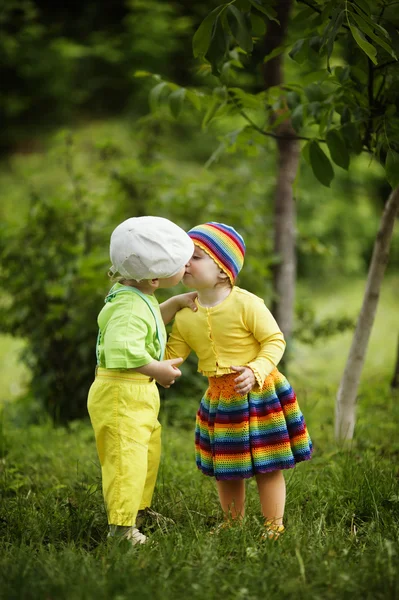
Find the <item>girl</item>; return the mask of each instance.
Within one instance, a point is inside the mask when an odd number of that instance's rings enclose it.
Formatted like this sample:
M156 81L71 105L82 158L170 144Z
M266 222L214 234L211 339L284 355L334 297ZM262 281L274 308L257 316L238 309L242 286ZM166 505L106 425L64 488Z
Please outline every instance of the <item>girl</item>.
M206 475L215 477L221 506L227 523L229 519L243 519L245 511L245 479L255 475L265 524L264 538L276 538L284 530L283 521L286 492L282 469L292 468L299 462L311 458L312 444L294 393L286 378L276 369L285 349L283 334L262 299L234 285L235 280L243 265L245 250L244 239L232 227L210 221L187 232L195 246L194 254L187 264L183 284L198 291L197 312L185 309L177 313L167 348L166 358L187 357L192 349L198 355L198 370L209 379L209 386L201 401L196 420L195 445L197 467Z
M158 217L139 217L126 220L115 229L111 237L110 251L112 263L111 274L118 281L112 288L98 317L99 331L97 346L97 360L96 378L89 391L88 408L95 435L98 454L101 465L103 490L111 536L117 535L128 539L133 545L145 543L146 537L139 529L138 513L142 518L151 504L160 459L161 427L158 421L159 393L155 382L169 388L181 374L177 366L183 359L163 360L166 338L164 323L169 322L180 308L192 305L192 295L186 294L174 297L159 305L154 295L155 289L175 286L183 276L186 263L194 249L193 242L181 228L166 219Z

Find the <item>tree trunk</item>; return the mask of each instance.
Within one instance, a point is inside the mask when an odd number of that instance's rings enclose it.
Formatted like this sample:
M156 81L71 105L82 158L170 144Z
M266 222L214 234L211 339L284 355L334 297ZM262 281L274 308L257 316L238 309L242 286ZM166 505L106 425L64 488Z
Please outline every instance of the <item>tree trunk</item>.
M343 376L339 388L336 401L335 428L336 439L346 441L353 438L357 392L368 343L377 308L381 285L388 260L390 246L395 220L399 207L399 185L391 194L385 206L373 250L362 307L360 312Z
M399 335L398 338L398 342L397 349L396 362L393 377L391 382L391 386L392 390L394 390L399 389Z
M278 261L273 270L273 279L274 295L272 311L287 341L292 336L295 292L296 273L295 230L296 213L292 187L297 172L300 152L298 141L294 139L295 134L289 118L277 127L275 133L283 137L277 139L278 157L278 172L274 214L274 253L278 256ZM281 0L276 7L279 24L274 21L269 23L265 39L265 56L282 45L287 29L292 0ZM281 54L264 64L264 82L266 91L270 87L283 84L283 55ZM279 116L275 114L272 118L273 122Z

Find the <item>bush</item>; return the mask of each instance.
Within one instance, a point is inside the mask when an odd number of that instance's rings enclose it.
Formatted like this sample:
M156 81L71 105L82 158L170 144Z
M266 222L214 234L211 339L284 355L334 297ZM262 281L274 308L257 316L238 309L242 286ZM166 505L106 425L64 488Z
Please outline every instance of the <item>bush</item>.
M68 199L52 199L32 198L27 222L16 231L8 229L3 232L1 246L2 266L0 277L4 287L13 299L5 298L0 320L1 331L25 338L28 342L24 358L32 373L31 392L35 398L39 398L55 421L62 422L86 415L86 399L89 386L92 380L95 361L93 342L97 335L96 315L104 294L104 284L98 274L107 270L104 255L93 251L93 246L101 242L106 247L102 232L91 224L96 223L93 208L85 204L81 196Z

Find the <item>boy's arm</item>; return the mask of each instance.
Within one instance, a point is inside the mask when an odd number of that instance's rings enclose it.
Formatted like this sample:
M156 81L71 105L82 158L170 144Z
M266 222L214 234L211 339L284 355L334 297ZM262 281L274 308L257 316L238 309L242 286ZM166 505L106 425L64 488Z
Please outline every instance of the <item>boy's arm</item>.
M175 381L175 379L181 376L181 371L176 367L184 361L181 357L169 360L161 361L154 360L146 365L133 369L135 371L153 378L161 385L166 388L169 388Z
M188 307L194 312L198 311L195 302L197 296L197 292L191 292L183 294L177 295L170 298L164 302L160 304L160 309L163 321L165 325L174 319L176 313L183 308Z

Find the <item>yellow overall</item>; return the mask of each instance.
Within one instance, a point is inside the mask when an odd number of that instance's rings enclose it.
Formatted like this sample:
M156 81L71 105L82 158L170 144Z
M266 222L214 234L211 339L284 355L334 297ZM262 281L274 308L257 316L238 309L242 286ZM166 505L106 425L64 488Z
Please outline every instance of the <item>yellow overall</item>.
M95 435L98 454L101 466L103 492L109 524L123 526L134 526L138 511L151 505L159 465L161 448L161 426L158 420L160 400L156 383L147 376L135 372L101 368L99 366L95 380L90 389L88 399L88 409Z

